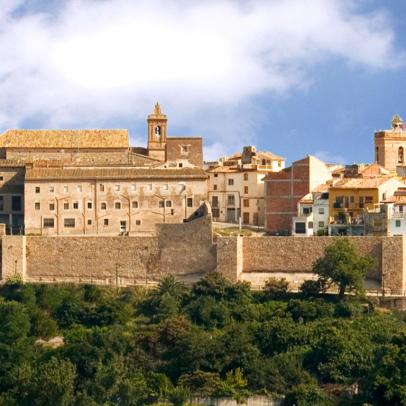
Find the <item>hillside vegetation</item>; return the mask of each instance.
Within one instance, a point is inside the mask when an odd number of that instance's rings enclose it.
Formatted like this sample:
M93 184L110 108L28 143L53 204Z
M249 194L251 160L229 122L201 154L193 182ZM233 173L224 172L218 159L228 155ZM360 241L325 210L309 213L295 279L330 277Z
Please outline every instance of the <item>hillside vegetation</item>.
M406 405L406 331L405 314L374 309L372 305L355 299L339 300L333 295L308 298L274 289L254 294L245 283L231 284L213 272L189 289L172 278L163 279L157 288L149 291L138 288L115 289L93 286L33 285L9 282L0 289L0 405L145 405L169 402L182 406L192 396L229 396L241 400L253 393L269 394L276 398L284 395L286 405L316 405L353 404ZM350 401L343 393L349 390L356 392ZM63 345L61 339L47 341L55 337L63 337Z

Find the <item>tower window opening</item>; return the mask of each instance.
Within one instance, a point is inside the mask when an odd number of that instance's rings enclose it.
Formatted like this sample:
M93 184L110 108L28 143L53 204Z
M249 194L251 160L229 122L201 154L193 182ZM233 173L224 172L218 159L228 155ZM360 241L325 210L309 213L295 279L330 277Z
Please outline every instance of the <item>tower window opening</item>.
M404 163L404 149L403 147L399 147L398 152L398 163L404 164L402 163Z

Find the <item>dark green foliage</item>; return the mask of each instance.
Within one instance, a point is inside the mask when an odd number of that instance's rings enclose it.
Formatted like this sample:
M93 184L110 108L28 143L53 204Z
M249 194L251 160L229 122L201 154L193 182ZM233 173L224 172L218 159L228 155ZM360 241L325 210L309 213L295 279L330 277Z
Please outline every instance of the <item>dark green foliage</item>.
M269 298L274 299L283 298L287 292L288 291L289 283L285 278L277 279L279 278L270 278L265 282L264 291L264 292Z
M406 404L406 318L402 312L382 312L351 296L338 302L336 296L319 294L305 299L303 293L287 293L284 281L272 281L265 292L252 293L246 283L233 284L212 272L189 289L171 277L163 279L157 288L149 291L140 288L112 289L88 285L81 286L59 285L24 285L18 282L8 283L0 288L0 405L77 405L81 406L116 405L153 405L170 401L176 405L188 404L192 396L227 396L242 401L251 394L262 393L285 397L286 405L335 405L339 400L329 396L324 388L333 386L347 388L355 384L360 388L353 404L399 405ZM44 345L44 341L56 336L64 337L64 345L58 349Z
M324 256L316 260L313 266L313 272L319 276L318 281L323 290L333 284L337 286L339 290L339 296L342 300L347 289L358 294L363 294L363 281L368 271L373 267L375 262L373 258L369 256L363 256L359 255L355 248L348 239L338 239L326 248ZM310 290L308 285L305 289Z

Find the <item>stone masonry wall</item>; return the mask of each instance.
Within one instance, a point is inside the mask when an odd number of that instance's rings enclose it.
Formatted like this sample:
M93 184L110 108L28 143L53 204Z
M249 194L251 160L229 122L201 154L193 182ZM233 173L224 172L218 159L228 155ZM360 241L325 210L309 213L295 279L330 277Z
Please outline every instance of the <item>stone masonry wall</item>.
M237 237L218 240L217 270L231 280L241 280L250 282L256 288L261 287L268 278L273 277L279 278L284 277L290 282L292 288L298 288L303 281L315 277L311 272L314 261L324 254L325 248L334 241L335 237L313 237L303 238L281 237L248 237L242 238L242 249L241 254L237 255ZM405 281L406 245L403 237L351 237L349 238L361 254L371 254L376 260L376 265L367 276L367 287L376 289L384 288L386 292L394 294L403 294ZM240 262L242 266L236 265Z
M211 214L205 216L183 224L164 224L159 226L157 237L143 237L121 236L114 237L60 236L47 237L35 236L2 236L2 280L5 281L15 270L24 276L26 282L63 282L113 284L123 285L157 283L163 276L172 274L187 282L195 282L203 273L216 268L216 253L212 241Z

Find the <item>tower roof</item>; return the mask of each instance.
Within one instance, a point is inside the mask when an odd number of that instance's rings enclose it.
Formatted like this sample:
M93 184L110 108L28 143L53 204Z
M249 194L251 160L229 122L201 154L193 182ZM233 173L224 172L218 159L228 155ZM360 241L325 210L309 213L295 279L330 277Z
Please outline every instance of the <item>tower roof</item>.
M154 107L154 109L152 113L148 115L148 119L167 119L166 115L164 114L162 114L161 108L158 102L157 102Z
M392 119L392 126L393 128L399 125L402 125L403 124L403 120L402 119L399 115L395 114Z

